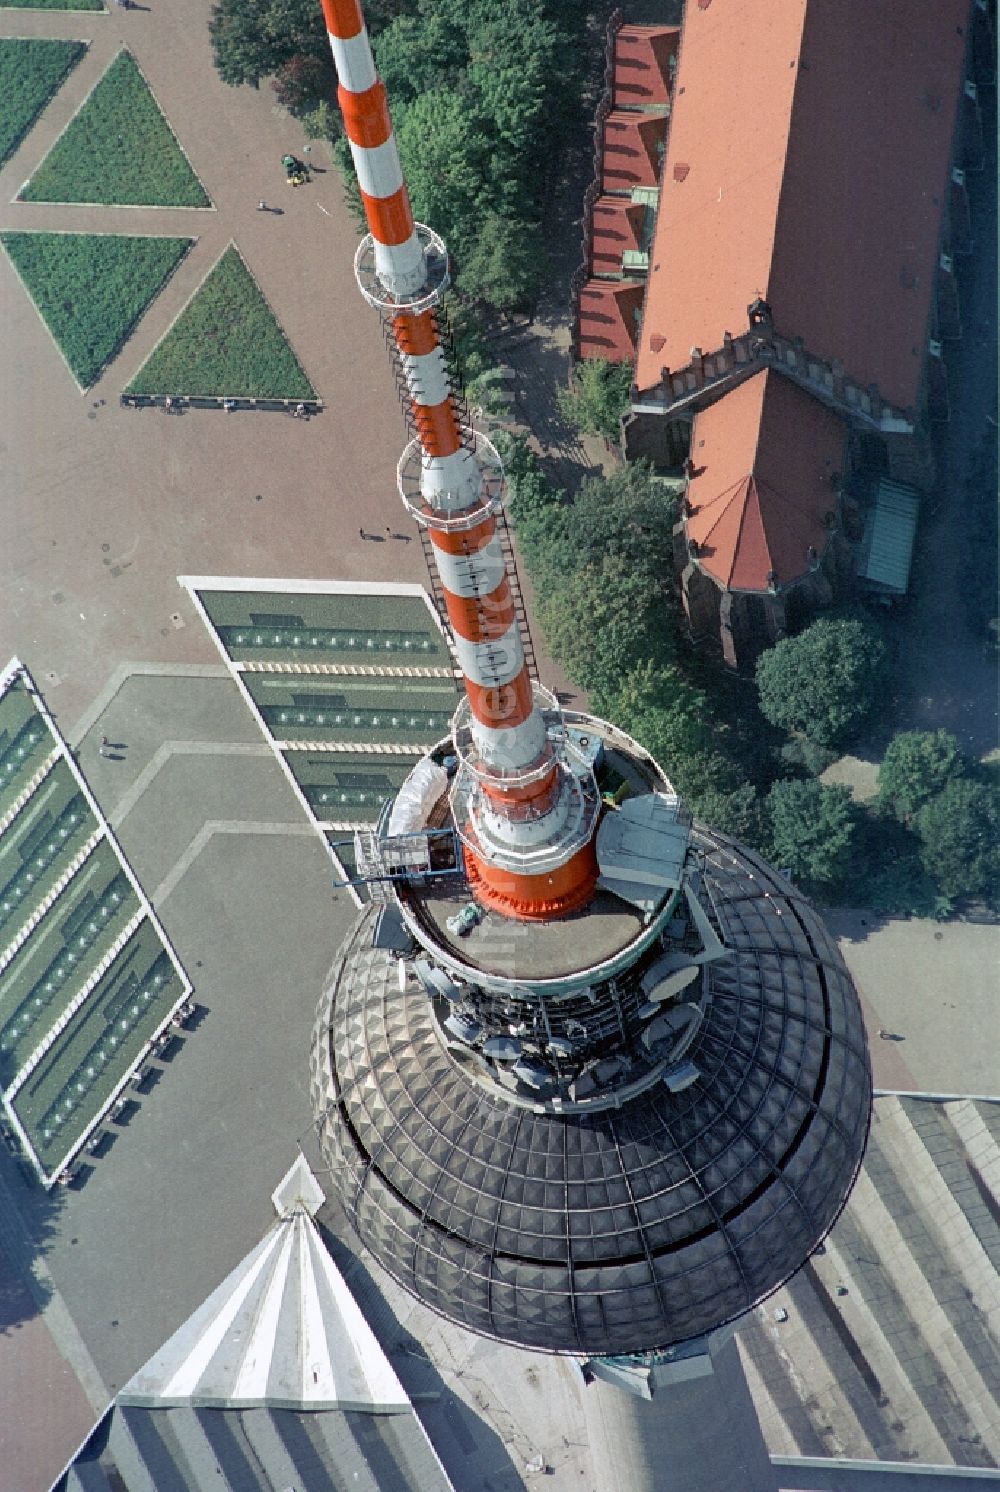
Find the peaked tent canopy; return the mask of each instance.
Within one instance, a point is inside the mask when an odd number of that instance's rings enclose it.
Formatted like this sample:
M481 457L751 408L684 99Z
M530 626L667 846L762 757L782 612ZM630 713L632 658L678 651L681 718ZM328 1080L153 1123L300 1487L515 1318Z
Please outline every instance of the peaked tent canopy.
M380 1413L408 1412L408 1398L320 1237L306 1205L315 1195L309 1190L305 1200L295 1200L256 1247L122 1389L118 1403L156 1407L191 1404L213 1407L257 1407L305 1409L347 1409ZM292 1171L275 1194L286 1207ZM294 1181L302 1182L304 1162L296 1165Z
M149 1492L150 1486L178 1492L215 1492L223 1485L245 1492L275 1492L279 1488L330 1488L332 1492L453 1492L453 1486L396 1375L322 1241L312 1218L325 1197L301 1155L272 1194L279 1218L259 1244L125 1386L53 1488L53 1492Z

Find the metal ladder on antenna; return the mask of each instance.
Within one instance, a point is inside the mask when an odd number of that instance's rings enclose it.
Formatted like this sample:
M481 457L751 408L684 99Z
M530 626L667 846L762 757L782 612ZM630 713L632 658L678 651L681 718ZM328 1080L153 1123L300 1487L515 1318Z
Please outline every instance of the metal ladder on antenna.
M539 681L537 662L524 599L516 563L511 536L503 509L496 514L496 527L511 593L523 653L530 678L535 682ZM451 631L444 590L439 577L433 549L428 530L422 525L418 525L418 532L429 580L432 603L449 638Z
M428 576L431 599L450 644L451 640L451 626L446 603L445 592L440 580L428 529L422 524L417 523L417 529Z
M514 552L512 537L507 521L505 511L501 508L496 517L496 527L512 597L515 615L527 669L532 680L537 683L539 679L536 657Z

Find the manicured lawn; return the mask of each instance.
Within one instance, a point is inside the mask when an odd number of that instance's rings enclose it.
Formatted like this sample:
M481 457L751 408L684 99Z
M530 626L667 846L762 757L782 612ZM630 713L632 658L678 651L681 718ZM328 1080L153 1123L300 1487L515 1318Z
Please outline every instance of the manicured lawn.
M315 393L262 294L235 247L228 248L183 312L126 389L127 393L158 396L270 398L275 399L314 399Z
M3 244L80 386L89 387L128 337L134 326L194 241L184 238L9 232L0 235Z
M13 153L66 75L86 51L85 44L74 41L31 39L1 39L0 44L0 165Z
M0 8L39 9L93 11L99 11L106 9L101 0L0 0Z
M21 200L129 205L209 207L211 203L129 52L121 51L20 194Z

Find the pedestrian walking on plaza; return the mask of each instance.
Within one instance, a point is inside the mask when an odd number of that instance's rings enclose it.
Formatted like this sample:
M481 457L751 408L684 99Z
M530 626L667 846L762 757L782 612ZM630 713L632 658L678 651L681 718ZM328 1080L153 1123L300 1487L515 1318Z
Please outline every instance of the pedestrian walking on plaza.
M109 738L103 734L98 749L99 756L107 757L110 744Z

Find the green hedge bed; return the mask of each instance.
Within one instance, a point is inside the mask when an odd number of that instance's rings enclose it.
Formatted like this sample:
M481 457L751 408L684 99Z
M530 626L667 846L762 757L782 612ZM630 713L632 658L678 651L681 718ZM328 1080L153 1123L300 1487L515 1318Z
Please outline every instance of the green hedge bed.
M89 387L126 340L139 319L194 242L187 238L8 232L0 235L3 245L81 388Z
M220 398L224 397L296 400L315 399L315 392L256 283L235 247L230 246L124 392L134 395Z
M76 41L14 38L0 40L0 166L12 155L65 77L85 53L86 44Z
M120 52L19 195L19 200L117 205L210 207L211 203L130 53Z

